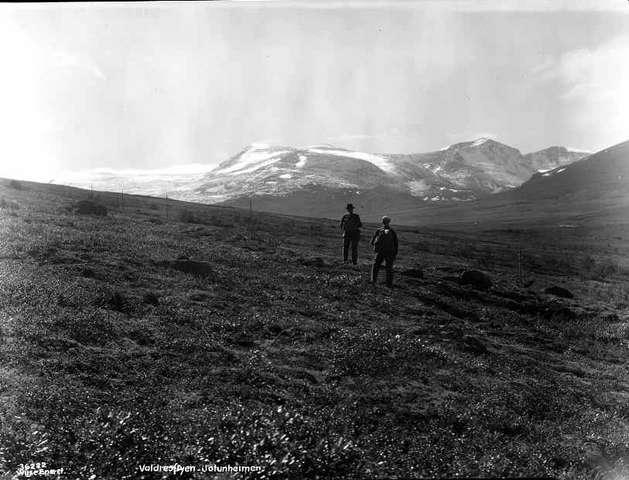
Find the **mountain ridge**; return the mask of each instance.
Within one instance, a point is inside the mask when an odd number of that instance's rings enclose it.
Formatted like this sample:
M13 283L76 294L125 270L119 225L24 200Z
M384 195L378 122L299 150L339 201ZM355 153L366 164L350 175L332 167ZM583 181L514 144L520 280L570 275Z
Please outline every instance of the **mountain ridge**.
M464 204L440 204L431 209L423 207L404 207L390 211L399 222L407 224L425 224L459 228L466 226L493 228L498 225L562 225L567 228L582 226L602 225L618 227L629 224L629 176L629 140L607 148L567 165L560 166L550 170L537 173L520 187Z
M280 195L290 193L308 184L330 187L366 189L377 185L394 188L426 201L455 200L469 200L518 186L531 177L539 167L552 168L557 166L560 155L553 150L547 149L554 157L544 161L546 150L524 155L517 149L488 138L482 138L471 141L458 143L437 151L408 154L365 153L342 148L325 146L305 147L274 146L253 144L217 166L206 175L208 182L201 191L206 194L220 192L231 200L240 196ZM586 153L570 152L564 148L565 155L561 158L562 164L582 158ZM531 164L530 159L535 159L535 167Z
M457 143L440 150L423 153L402 154L368 153L322 144L299 147L253 143L212 168L177 174L170 172L161 175L141 174L126 176L109 172L79 179L59 182L75 186L114 191L162 196L189 201L242 206L251 202L264 205L268 211L306 215L329 216L333 211L322 207L329 204L331 198L341 198L361 204L376 204L388 197L408 206L422 203L459 202L471 201L517 187L533 176L540 167L548 170L583 157L585 153L571 152L564 147L553 147L523 155L518 149L489 138L481 138Z

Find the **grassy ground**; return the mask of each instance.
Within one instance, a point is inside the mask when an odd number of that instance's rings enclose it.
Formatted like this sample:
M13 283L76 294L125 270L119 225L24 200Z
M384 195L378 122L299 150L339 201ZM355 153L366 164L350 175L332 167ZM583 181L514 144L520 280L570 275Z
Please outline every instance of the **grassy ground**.
M105 217L75 214L71 206L87 193L76 189L26 183L12 186L2 180L0 196L0 468L15 473L20 463L47 462L48 468L65 468L63 478L102 479L166 478L172 475L139 472L139 464L262 466L262 472L216 476L220 478L413 478L441 476L555 475L567 479L620 479L629 474L629 374L626 355L629 344L627 231L514 230L456 233L399 227L401 250L394 290L367 284L369 248L363 240L359 267L343 266L338 260L340 239L334 222L285 217L147 198L98 194L110 213ZM479 291L455 282L456 275L470 267L486 271L495 282L489 291ZM191 275L172 267L180 256L211 263L211 271ZM571 289L576 299L562 299L541 293L552 284ZM401 270L423 267L424 278L401 276ZM178 478L213 478L196 471Z

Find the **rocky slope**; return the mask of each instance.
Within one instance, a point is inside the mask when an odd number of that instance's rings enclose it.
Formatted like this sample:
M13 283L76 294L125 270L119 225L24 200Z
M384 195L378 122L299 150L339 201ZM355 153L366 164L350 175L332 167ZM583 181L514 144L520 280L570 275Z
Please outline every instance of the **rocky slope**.
M587 152L575 151L571 151L561 146L554 146L546 149L530 153L524 156L530 166L537 171L544 171L564 166L579 160L589 155Z

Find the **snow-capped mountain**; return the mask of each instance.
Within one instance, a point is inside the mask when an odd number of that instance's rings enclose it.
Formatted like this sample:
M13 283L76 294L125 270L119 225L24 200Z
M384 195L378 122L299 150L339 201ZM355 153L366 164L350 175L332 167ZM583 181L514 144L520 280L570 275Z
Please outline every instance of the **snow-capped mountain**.
M384 188L409 193L420 184L426 185L421 192L427 192L431 189L454 187L420 165L411 172L406 172L399 168L398 162L387 156L353 151L322 145L298 148L281 146L269 146L256 144L249 147L223 163L206 175L206 183L198 191L207 197L230 199L242 196L261 196L268 195L280 197L299 191L305 188L346 189L357 192L375 188Z
M191 201L246 206L251 198L255 198L256 208L303 215L327 216L346 200L380 211L385 204L413 209L416 205L446 201L469 201L514 188L524 183L540 169L547 170L580 158L582 154L555 147L523 156L519 150L491 139L482 138L473 141L458 143L434 152L411 154L378 154L354 151L327 145L300 147L254 143L214 168L197 164L196 168L114 172L108 169L55 180L61 183L103 190L119 191L124 187L125 192L164 196Z
M435 152L407 155L390 155L391 158L402 165L411 167L419 164L437 176L453 184L459 190L467 193L468 198L477 198L486 194L495 193L518 186L528 179L536 170L528 164L523 155L516 149L488 138L481 138L473 141L458 143Z
M391 180L389 174L392 166L386 158L357 152L344 151L330 147L322 146L299 148L254 144L221 164L206 175L207 182L203 188L205 194L229 197L240 194L284 194L307 185L320 185L335 188L355 188L388 184Z
M533 158L523 155L516 149L490 139L483 138L474 141L459 143L435 152L415 154L376 154L353 151L329 146L293 147L254 144L221 164L206 175L206 183L197 190L205 198L228 200L244 196L286 196L308 186L329 189L350 189L358 192L375 188L384 188L409 195L423 201L470 200L516 187L526 181L540 168L553 168L560 161L567 163L564 157L537 152Z

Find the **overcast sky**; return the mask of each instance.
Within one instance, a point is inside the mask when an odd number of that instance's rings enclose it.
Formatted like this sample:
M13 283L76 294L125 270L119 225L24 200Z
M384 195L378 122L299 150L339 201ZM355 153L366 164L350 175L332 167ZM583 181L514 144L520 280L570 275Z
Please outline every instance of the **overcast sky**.
M254 142L306 145L323 143L372 152L424 152L481 136L490 136L527 152L557 144L592 151L629 139L629 2L624 0L562 1L335 1L91 4L0 5L0 175L49 181L60 171L100 167L123 168L160 168L173 165L216 164Z

